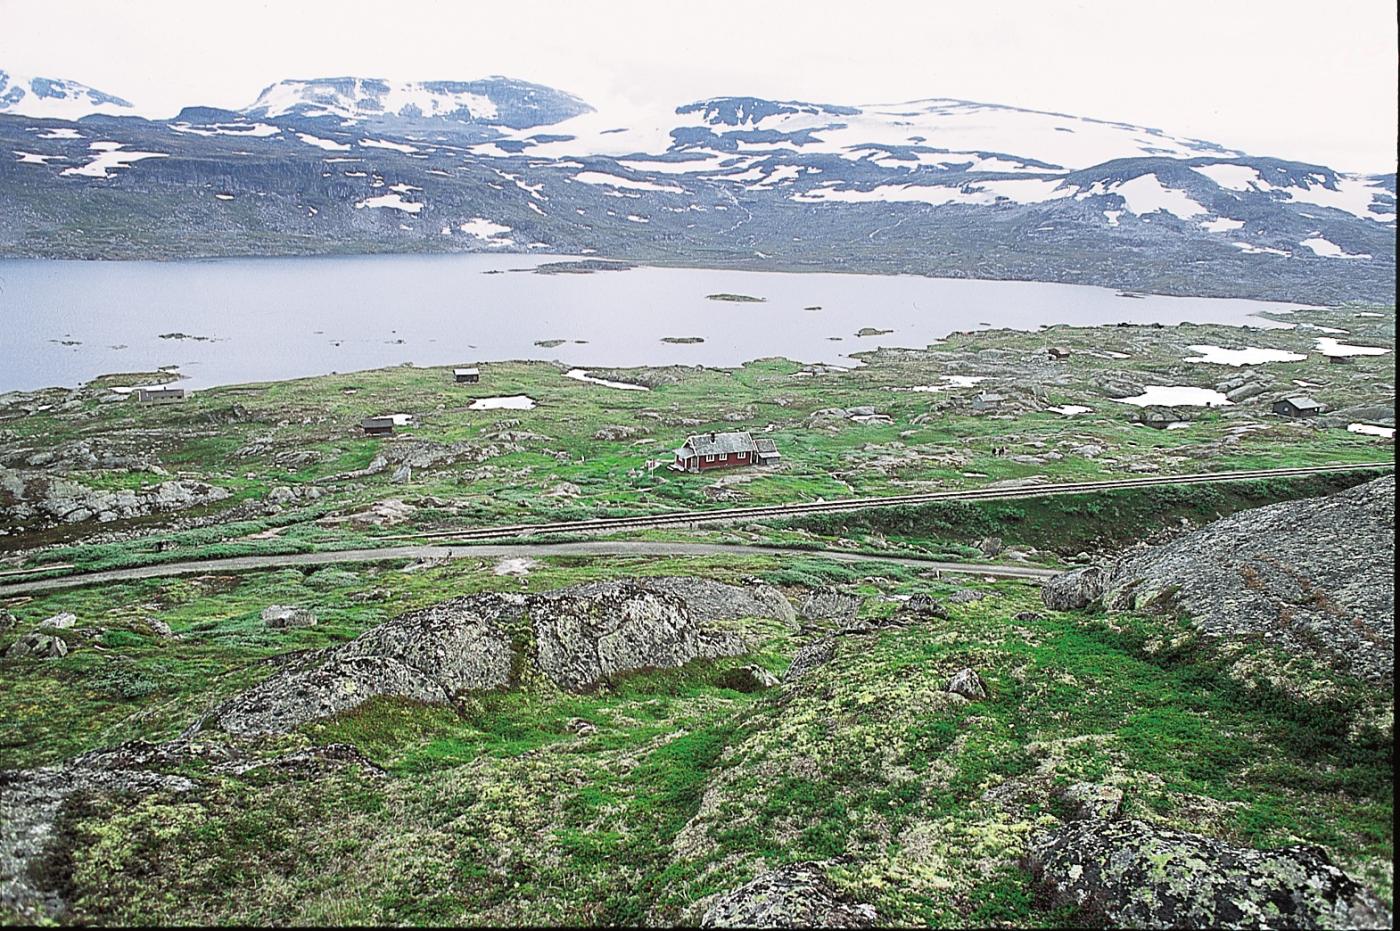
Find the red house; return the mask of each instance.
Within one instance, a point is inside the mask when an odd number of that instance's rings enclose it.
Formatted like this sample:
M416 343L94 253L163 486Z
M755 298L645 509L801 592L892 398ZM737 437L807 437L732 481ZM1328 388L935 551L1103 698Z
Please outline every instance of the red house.
M680 471L698 472L712 469L751 465L773 465L781 459L773 440L762 439L756 440L747 432L712 433L689 436L683 445L674 451L675 459L671 468Z

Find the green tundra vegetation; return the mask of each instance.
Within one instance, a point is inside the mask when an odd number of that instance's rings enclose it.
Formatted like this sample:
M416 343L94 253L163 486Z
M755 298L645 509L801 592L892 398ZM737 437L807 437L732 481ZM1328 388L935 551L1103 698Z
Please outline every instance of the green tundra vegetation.
M834 880L893 924L1074 924L1074 914L1048 911L1032 897L1019 858L1030 831L1057 822L1055 787L1085 779L1123 789L1126 813L1258 847L1314 842L1387 898L1391 895L1392 754L1389 696L1257 642L1221 648L1198 639L1187 623L1169 617L1046 612L1027 583L936 579L904 565L845 566L813 557L543 558L524 576L497 574L490 561L333 567L145 580L47 594L11 606L22 630L61 610L79 615L79 627L58 633L74 647L63 659L7 664L0 682L0 769L45 766L125 739L171 739L218 701L270 674L279 657L344 641L398 613L471 591L542 591L590 579L687 573L735 583L758 577L798 597L809 586L835 583L864 596L861 618L874 623L896 611L898 594L929 594L948 600L950 617L838 636L833 660L781 689L741 692L729 672L752 663L781 675L798 647L827 632L819 622L797 630L772 620L736 620L756 646L751 655L626 676L586 694L565 693L541 677L440 707L386 699L251 745L267 760L309 747L352 744L384 773L349 764L309 772L272 766L232 774L195 760L180 767L197 792L77 798L62 815L63 844L42 867L65 875L72 920L94 923L585 923L696 922L696 903L778 863L841 857ZM308 629L268 630L258 611L271 602L310 607L321 621ZM972 703L942 691L950 674L967 665L980 670L992 695ZM213 745L230 738L207 730L195 739ZM168 625L173 636L156 636L151 618Z
M625 390L565 377L566 366L541 362L484 363L479 384L454 384L449 368L404 367L198 391L180 404L104 403L113 386L149 382L150 374L102 378L78 392L39 392L27 415L3 420L6 442L16 449L58 452L83 444L148 461L145 469L72 468L67 479L100 490L141 489L175 476L211 483L230 495L212 504L99 525L0 526L0 548L25 551L25 564L66 563L92 568L204 555L282 552L375 545L412 531L980 487L991 483L1090 480L1147 475L1394 459L1390 440L1347 431L1349 422L1393 416L1393 355L1358 356L1352 365L1334 365L1313 349L1315 328L1348 329L1347 341L1389 349L1394 343L1394 313L1345 307L1294 311L1282 329L1199 326L1054 327L1041 332L995 331L956 334L925 350L871 350L850 371L767 358L732 369L670 368L594 371L593 376L645 385L649 390ZM774 440L784 457L776 468L689 475L656 468L689 433L745 429ZM1219 386L1233 379L1259 384L1261 392L1228 406L1176 409L1179 429L1157 430L1133 422L1140 409L1114 398L1153 385ZM1285 349L1308 355L1303 361L1241 367L1186 362L1201 344ZM1305 390L1330 407L1323 418L1294 421L1269 413L1271 398ZM415 422L387 437L362 436L361 417L396 412L414 414ZM535 401L529 410L473 409L474 400L519 395ZM972 399L983 390L1004 396L998 407L978 412ZM1067 547L1039 532L1027 544L1063 552ZM1063 362L1045 358L1048 344L1071 349ZM404 503L388 518L372 509L385 500ZM898 545L919 545L918 534L898 533Z

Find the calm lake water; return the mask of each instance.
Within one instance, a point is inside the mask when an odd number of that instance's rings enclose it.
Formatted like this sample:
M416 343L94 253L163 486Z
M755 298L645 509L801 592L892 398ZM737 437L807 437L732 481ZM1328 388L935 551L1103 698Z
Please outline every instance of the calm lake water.
M680 363L730 367L766 355L850 366L849 353L885 346L922 347L953 332L985 326L1030 329L1057 323L1178 322L1271 325L1251 314L1299 306L1233 299L1159 297L1124 298L1114 290L1072 285L894 276L650 268L582 274L535 274L528 269L561 257L465 255L231 259L177 262L0 261L0 391L79 384L99 374L177 366L191 388L351 371L405 363L432 365L513 359L547 359L581 367ZM764 297L764 303L733 303L706 299L716 292ZM669 344L667 338L701 337L701 343ZM856 337L864 327L892 332ZM536 342L564 339L558 346L536 346Z

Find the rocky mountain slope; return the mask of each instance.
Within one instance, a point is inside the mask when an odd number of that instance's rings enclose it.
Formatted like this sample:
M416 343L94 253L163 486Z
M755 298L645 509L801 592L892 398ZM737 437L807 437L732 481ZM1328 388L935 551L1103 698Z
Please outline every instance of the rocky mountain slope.
M0 185L0 254L58 257L126 257L406 251L547 251L687 264L857 270L1082 282L1164 292L1269 297L1325 303L1349 299L1394 300L1395 175L1346 175L1321 166L1262 157L1140 126L949 99L857 107L732 97L703 100L658 113L612 116L560 91L505 78L410 83L348 77L278 82L239 112L192 106L168 121L92 114L78 121L36 119L21 108L0 111Z
M1262 638L1375 683L1391 683L1394 675L1394 600L1395 478L1387 476L1333 495L1243 511L1162 545L1124 554L1112 567L1075 570L1048 583L1043 594L1050 607L1073 608L1100 603L1110 610L1178 611L1191 619L1200 632L1215 638Z

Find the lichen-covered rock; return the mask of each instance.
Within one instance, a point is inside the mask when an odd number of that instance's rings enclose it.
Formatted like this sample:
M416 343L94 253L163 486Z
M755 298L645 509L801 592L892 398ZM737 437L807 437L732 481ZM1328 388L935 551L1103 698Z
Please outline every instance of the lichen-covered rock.
M876 926L878 918L875 908L871 904L853 902L841 895L826 878L824 864L811 862L790 865L763 874L735 889L719 896L709 905L700 922L704 928L863 928Z
M970 668L963 668L952 677L945 688L947 692L960 695L970 700L984 700L988 698L990 693L985 684L977 672Z
M1073 923L1145 928L1213 927L1224 928L1390 928L1392 915L1375 896L1332 864L1322 849L1305 844L1267 851L1233 846L1213 839L1133 821L1079 820L1031 842L1026 863L1037 889L1051 908L1071 906L1076 910Z
M69 629L73 627L77 621L76 615L67 612L63 612L51 616L40 622L39 628L48 628L57 630L62 629Z
M376 695L443 705L466 692L510 686L516 660L528 661L563 689L587 690L627 672L678 667L694 660L739 655L750 649L739 631L705 628L703 621L752 616L789 617L792 609L778 591L762 585L746 589L698 579L666 578L594 582L538 594L484 594L462 597L407 614L372 629L350 643L310 653L217 709L206 719L235 734L281 733L313 720L349 711ZM521 635L528 629L535 637L529 656L516 657L511 644L512 631Z
M174 480L134 489L95 489L71 480L41 471L23 471L0 468L0 493L12 518L18 521L39 521L49 523L75 523L92 520L107 522L206 505L230 497L228 490L196 481Z
M829 662L835 655L835 640L830 637L825 637L805 645L797 651L783 677L783 681L792 682Z
M1093 818L1107 820L1115 819L1121 815L1124 796L1122 790L1112 786L1096 783L1078 782L1064 787L1057 795L1066 806L1068 819L1073 821Z
M0 634L6 633L15 628L18 623L17 619L10 611L0 610Z
M261 618L267 627L276 629L308 627L315 626L318 620L312 611L294 606L278 605L270 605L261 611Z
M536 661L541 671L562 688L575 691L589 688L627 672L652 668L677 668L700 656L699 629L680 597L646 590L624 583L610 583L585 590L576 589L531 598L529 610L535 636Z
M841 592L833 588L823 588L812 591L805 600L800 611L801 618L805 620L849 622L855 618L863 601L860 596Z
M497 625L502 616L523 610L520 601L497 595L467 596L410 613L372 629L348 644L312 653L216 709L210 718L225 730L235 734L281 733L316 719L348 711L375 696L395 697L436 704L445 704L461 693L504 687L510 680L513 656L508 635Z
M68 654L68 647L65 641L58 637L36 632L28 633L15 642L6 650L5 657L11 659L31 657L40 659L59 658Z
M899 613L921 618L949 619L949 614L946 606L935 597L925 594L918 594L911 597L901 607Z
M1119 559L1106 579L1102 600L1109 610L1156 610L1184 613L1204 634L1222 637L1263 636L1286 649L1320 659L1341 670L1381 684L1394 681L1394 548L1395 478L1387 476L1336 494L1242 511L1166 543Z
M1104 592L1105 572L1100 566L1089 566L1068 571L1046 581L1041 588L1042 601L1048 608L1058 611L1068 611L1082 609L1098 601Z

